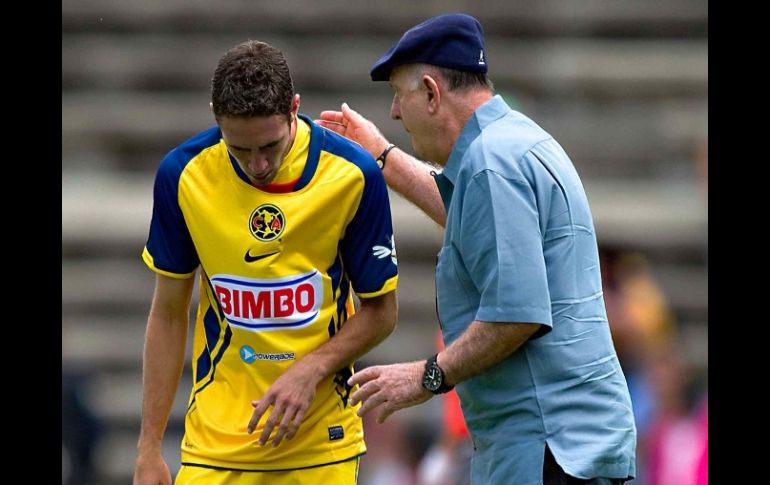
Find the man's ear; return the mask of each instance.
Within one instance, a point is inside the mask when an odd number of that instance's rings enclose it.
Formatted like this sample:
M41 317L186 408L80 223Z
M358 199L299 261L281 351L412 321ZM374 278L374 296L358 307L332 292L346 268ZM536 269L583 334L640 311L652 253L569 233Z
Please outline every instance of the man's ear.
M424 74L421 80L426 91L427 96L428 110L429 114L435 114L438 110L441 100L441 91L439 85L433 77L427 74Z

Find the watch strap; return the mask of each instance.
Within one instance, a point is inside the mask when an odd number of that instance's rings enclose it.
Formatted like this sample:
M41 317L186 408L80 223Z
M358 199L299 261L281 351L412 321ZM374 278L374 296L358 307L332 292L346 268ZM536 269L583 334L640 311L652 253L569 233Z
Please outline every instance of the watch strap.
M381 154L376 160L377 164L381 170L384 170L384 168L386 161L387 156L392 149L395 148L395 144L391 143L390 142L386 148L385 148Z
M452 385L448 385L446 381L446 374L442 368L438 365L437 360L438 353L430 357L426 362L426 370L430 367L435 367L440 371L442 378L442 383L440 387L434 391L430 391L436 394L442 394L451 391L455 387Z

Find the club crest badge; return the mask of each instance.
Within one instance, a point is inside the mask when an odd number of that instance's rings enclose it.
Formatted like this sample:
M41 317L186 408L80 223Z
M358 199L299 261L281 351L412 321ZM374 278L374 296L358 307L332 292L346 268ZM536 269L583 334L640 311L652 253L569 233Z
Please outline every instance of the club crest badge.
M251 214L249 221L249 228L254 237L260 241L267 242L275 240L283 233L285 226L285 217L282 211L274 205L270 204L263 204L256 208Z

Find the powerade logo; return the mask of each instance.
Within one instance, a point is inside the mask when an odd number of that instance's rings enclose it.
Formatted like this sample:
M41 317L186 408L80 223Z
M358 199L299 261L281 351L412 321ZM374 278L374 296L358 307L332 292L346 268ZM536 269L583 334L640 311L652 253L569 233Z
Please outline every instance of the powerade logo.
M316 270L308 273L273 279L253 279L230 275L215 275L210 279L221 309L229 323L233 326L254 332L280 330L293 330L312 324L318 316L323 299L323 283L321 274Z
M256 352L250 345L243 345L239 352L240 356L244 362L250 364L257 360L279 362L281 361L294 360L296 355L294 352L274 353L264 353Z
M243 361L250 364L256 360L256 354L253 348L247 345L245 345L240 348L239 354Z

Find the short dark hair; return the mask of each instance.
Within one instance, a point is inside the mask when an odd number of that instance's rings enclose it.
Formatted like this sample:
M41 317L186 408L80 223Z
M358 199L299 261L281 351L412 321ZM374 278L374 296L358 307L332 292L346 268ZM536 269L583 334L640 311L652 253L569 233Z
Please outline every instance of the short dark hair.
M293 83L285 57L281 51L264 42L250 40L229 49L219 61L213 76L211 94L213 111L216 118L227 117L257 117L281 114L290 115L294 92Z
M483 87L488 89L494 92L494 85L485 72L477 72L463 71L437 66L431 66L437 70L446 81L450 91L461 90Z

